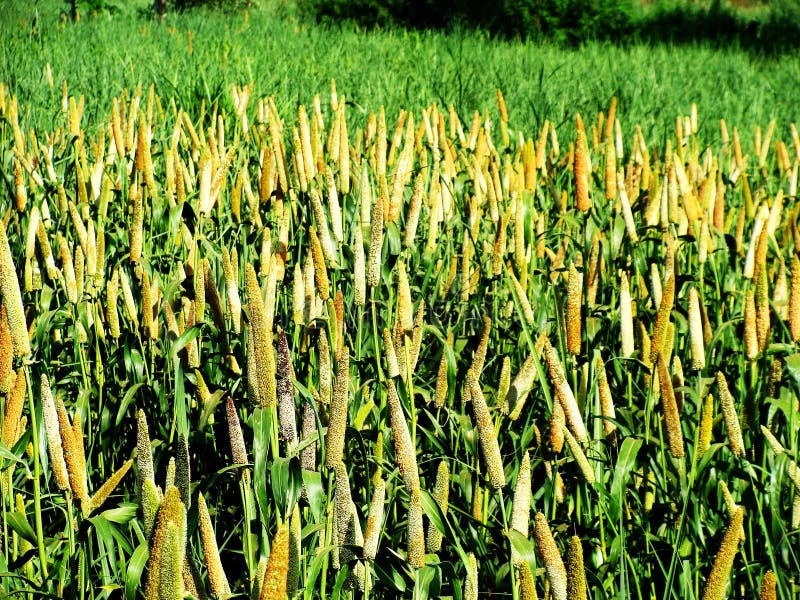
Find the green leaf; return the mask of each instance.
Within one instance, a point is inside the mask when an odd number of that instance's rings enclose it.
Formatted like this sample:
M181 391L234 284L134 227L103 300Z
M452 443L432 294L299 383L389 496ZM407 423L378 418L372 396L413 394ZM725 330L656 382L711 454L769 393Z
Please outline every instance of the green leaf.
M135 384L128 388L120 403L120 405L117 411L115 422L115 426L119 427L123 420L127 412L129 406L133 400L136 393L146 383L141 382Z
M252 417L252 423L254 438L254 457L253 461L254 467L254 483L257 501L263 520L266 520L269 514L268 509L266 467L267 458L270 441L271 423L271 416L268 410L256 408Z
M169 356L173 358L194 340L200 336L202 329L198 326L193 326L188 328L170 345Z
M431 522L455 548L463 564L468 568L469 564L468 558L466 553L462 547L459 536L457 536L440 507L431 494L425 490L421 490L421 502L424 512L429 518Z
M18 535L33 545L37 544L36 534L28 522L25 514L18 512L11 512L6 515L7 523Z
M302 487L302 475L299 462L296 457L289 458L277 457L273 462L270 471L270 480L273 497L277 506L283 516L288 516L296 503L300 495Z
M203 404L200 418L199 429L201 431L205 430L209 419L218 405L220 404L225 394L225 390L217 390L207 398Z
M620 449L615 467L611 488L610 498L611 506L612 518L615 522L619 521L624 501L624 490L626 485L635 466L638 453L642 445L642 439L629 437L623 441Z
M149 554L147 543L141 543L136 549L127 562L127 568L125 576L125 596L126 600L135 600L137 589L141 580Z
M315 522L321 522L323 511L323 505L326 499L324 490L322 484L321 474L317 471L302 470L302 480L306 490L307 497L313 517Z
M304 600L310 600L313 598L316 591L316 583L323 565L327 560L330 552L335 550L335 546L329 545L319 550L315 555L308 568L307 575L307 579L305 585Z

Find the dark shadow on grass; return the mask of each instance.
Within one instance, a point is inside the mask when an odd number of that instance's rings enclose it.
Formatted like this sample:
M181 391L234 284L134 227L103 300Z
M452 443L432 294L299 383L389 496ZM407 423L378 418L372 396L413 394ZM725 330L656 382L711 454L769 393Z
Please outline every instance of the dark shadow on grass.
M707 44L713 47L742 49L756 54L775 55L800 50L800 4L793 0L776 0L760 8L746 10L734 9L717 0L708 5L672 2L642 10L634 0L508 0L493 2L469 0L299 0L300 13L307 17L328 24L348 22L367 27L393 27L436 30L477 29L502 38L518 38L539 41L552 41L573 47L590 40L604 40L622 44L640 42L648 43Z

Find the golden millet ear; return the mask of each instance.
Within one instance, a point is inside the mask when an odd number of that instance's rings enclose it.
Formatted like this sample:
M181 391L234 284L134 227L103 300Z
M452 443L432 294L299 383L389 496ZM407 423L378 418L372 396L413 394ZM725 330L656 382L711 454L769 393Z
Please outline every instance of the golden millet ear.
M345 348L338 360L336 377L330 409L330 420L325 440L326 452L326 467L333 469L342 461L344 455L345 439L348 418L349 358L349 351Z
M587 596L587 585L584 568L583 552L580 537L574 536L570 538L566 554L567 584L567 596L568 600L586 600Z
M6 308L9 328L14 356L18 358L27 358L31 353L31 349L25 313L19 283L4 224L0 221L0 295Z
M199 526L203 551L205 558L205 563L208 573L209 584L213 595L217 597L228 597L231 593L231 589L222 566L218 547L209 512L203 495L201 492L198 496L198 504Z
M566 568L559 552L548 523L544 515L540 512L535 515L534 526L534 535L539 552L542 557L550 587L551 595L554 600L567 600L567 573Z
M738 548L739 536L743 523L744 511L743 507L738 507L732 515L708 578L702 600L725 600L727 586L733 564Z
M504 487L506 482L503 467L502 457L499 446L495 426L484 397L474 373L470 370L467 374L467 392L472 399L473 412L485 463L486 470L490 481L493 488L498 489Z
M777 600L775 573L770 569L765 572L762 582L759 595L759 600Z

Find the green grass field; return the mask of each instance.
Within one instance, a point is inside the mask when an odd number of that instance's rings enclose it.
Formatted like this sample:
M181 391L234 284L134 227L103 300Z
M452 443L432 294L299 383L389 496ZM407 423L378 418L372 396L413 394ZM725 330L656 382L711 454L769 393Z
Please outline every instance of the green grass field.
M800 89L798 56L764 56L732 47L588 44L575 48L495 40L484 34L331 29L299 21L291 7L171 15L161 24L140 15L135 4L118 13L62 23L60 2L0 3L0 217L0 598L380 598L645 599L800 598L800 407L800 272L797 185L800 151L794 90Z

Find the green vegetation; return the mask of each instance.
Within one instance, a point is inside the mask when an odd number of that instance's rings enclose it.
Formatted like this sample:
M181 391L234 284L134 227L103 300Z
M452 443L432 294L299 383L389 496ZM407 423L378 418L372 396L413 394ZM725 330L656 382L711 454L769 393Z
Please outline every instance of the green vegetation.
M576 48L497 40L481 32L368 31L308 24L280 5L244 13L186 12L155 21L136 6L62 23L59 2L2 5L0 109L0 597L135 598L467 598L633 598L800 598L800 406L800 271L797 193L800 145L790 93L800 82L797 57L763 56L742 49L591 42Z

